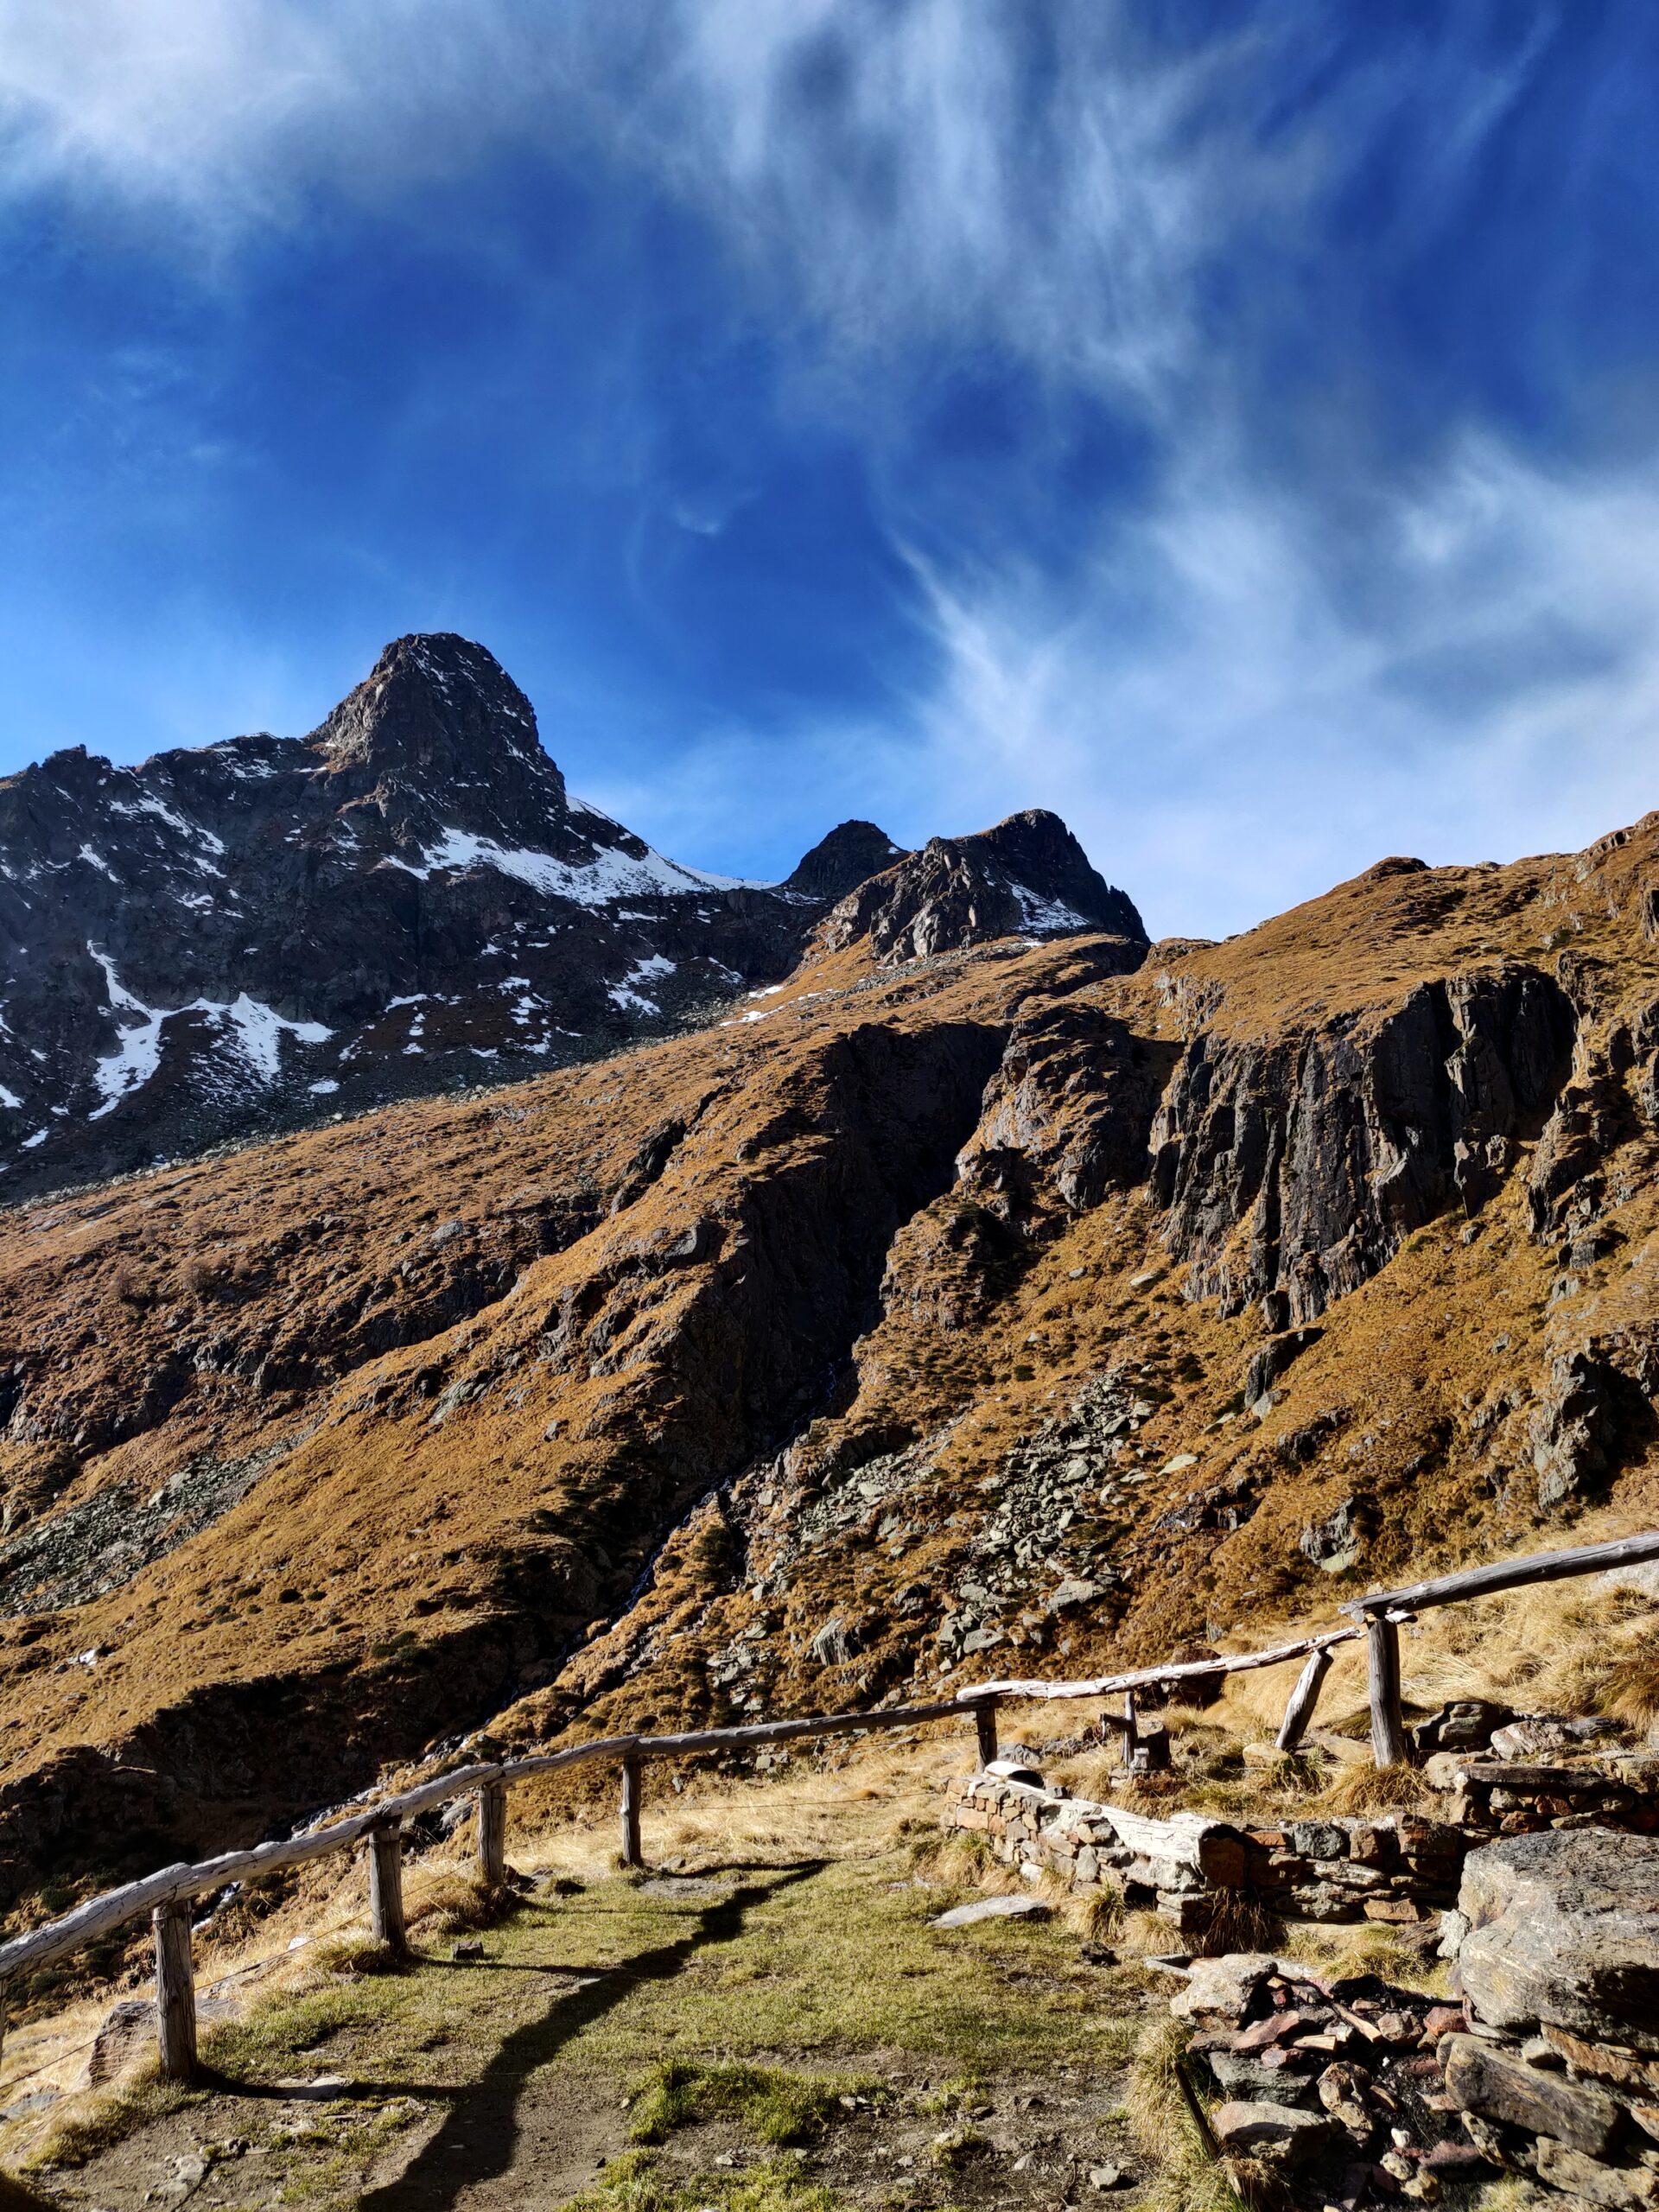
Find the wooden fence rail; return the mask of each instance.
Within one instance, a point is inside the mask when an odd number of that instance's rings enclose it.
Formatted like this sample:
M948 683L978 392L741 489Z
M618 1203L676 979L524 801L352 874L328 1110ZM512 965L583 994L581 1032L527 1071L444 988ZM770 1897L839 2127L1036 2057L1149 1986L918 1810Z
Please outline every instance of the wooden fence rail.
M1180 1662L1068 1682L1014 1679L972 1686L936 1702L667 1734L607 1737L513 1760L467 1764L348 1815L285 1839L165 1869L89 1899L60 1917L0 1944L0 2040L3 2040L8 1982L20 1972L48 1965L137 1918L150 1918L156 1951L157 2042L164 2076L188 2080L196 2069L196 2024L189 1904L206 1894L367 1842L370 1916L372 1936L399 1950L406 1945L402 1885L403 1824L423 1813L468 1795L477 1796L476 1856L480 1878L494 1885L505 1881L507 1795L512 1783L604 1758L620 1767L620 1859L631 1867L644 1864L640 1841L641 1769L647 1759L748 1749L833 1734L855 1734L964 1719L974 1721L978 1764L988 1766L997 1755L996 1713L1000 1702L1126 1697L1125 1762L1134 1745L1133 1694L1145 1688L1176 1691L1242 1673L1305 1659L1278 1735L1279 1748L1294 1751L1310 1721L1335 1646L1363 1635L1369 1639L1374 1756L1379 1767L1401 1762L1410 1753L1401 1702L1397 1625L1421 1608L1659 1557L1659 1531L1573 1550L1541 1554L1362 1598L1344 1606L1356 1623L1254 1652Z

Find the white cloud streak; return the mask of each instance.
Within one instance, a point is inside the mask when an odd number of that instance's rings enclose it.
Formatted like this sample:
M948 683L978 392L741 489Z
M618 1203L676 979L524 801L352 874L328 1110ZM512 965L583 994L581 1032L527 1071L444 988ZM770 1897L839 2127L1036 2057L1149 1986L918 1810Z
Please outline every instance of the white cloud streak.
M972 817L1043 799L1066 814L1101 865L1135 892L1156 932L1228 933L1321 890L1390 851L1437 862L1511 857L1541 848L1573 849L1657 802L1651 736L1659 721L1659 474L1628 482L1546 475L1496 445L1471 440L1438 483L1397 501L1379 530L1391 558L1384 601L1370 620L1339 604L1300 516L1203 468L1173 493L1132 552L1157 572L1138 584L1164 615L1141 642L1101 639L1089 621L1046 622L1043 597L995 577L963 590L930 575L931 605L946 673L917 711L938 763L934 782ZM1122 587L1109 569L1098 580L1103 602Z

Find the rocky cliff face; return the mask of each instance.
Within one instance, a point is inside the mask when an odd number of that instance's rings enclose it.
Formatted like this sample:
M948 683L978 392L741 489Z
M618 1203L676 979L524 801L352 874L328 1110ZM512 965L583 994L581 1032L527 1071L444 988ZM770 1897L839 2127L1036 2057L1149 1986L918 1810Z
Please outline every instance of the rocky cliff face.
M677 865L577 798L540 745L531 704L485 649L454 636L403 638L308 739L248 737L123 768L73 749L0 784L0 1158L9 1196L130 1168L259 1128L318 1120L393 1096L476 1084L568 1060L666 1028L786 971L825 909L899 851L872 823L843 823L780 886L749 886Z
M1167 1213L1170 1249L1188 1265L1193 1294L1217 1297L1227 1312L1266 1300L1280 1327L1312 1319L1378 1271L1411 1233L1453 1205L1472 1216L1501 1184L1520 1140L1536 1137L1564 1083L1577 1027L1571 1002L1551 976L1509 965L1416 985L1399 1004L1265 1040L1223 1039L1200 1027L1184 1049L1153 1126L1153 1188Z

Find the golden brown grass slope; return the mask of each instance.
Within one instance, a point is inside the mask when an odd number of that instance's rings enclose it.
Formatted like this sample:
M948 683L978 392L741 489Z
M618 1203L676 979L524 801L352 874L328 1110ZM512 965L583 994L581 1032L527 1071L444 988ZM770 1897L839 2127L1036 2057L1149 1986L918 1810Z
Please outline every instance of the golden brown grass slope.
M1615 1520L1653 1514L1656 953L1657 817L1581 855L1480 869L1383 866L1224 946L1161 945L1131 975L1115 941L1005 942L887 969L842 950L715 1030L476 1099L417 1104L13 1214L0 1223L8 1362L0 1589L0 1852L12 1890L252 1834L496 1714L516 1738L818 1707L989 1673L1075 1670L1254 1630L1394 1572L1552 1537L1589 1507ZM1242 1400L1245 1365L1270 1337L1285 1361L1255 1414Z

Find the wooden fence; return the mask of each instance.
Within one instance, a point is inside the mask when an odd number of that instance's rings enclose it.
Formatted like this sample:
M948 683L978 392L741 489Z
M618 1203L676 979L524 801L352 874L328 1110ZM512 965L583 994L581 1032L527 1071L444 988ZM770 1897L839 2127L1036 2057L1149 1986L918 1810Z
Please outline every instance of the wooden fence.
M980 1766L997 1757L996 1711L1001 1701L1123 1699L1125 1758L1135 1744L1135 1692L1216 1683L1225 1675L1304 1660L1276 1740L1282 1750L1294 1750L1310 1721L1335 1646L1364 1635L1369 1642L1373 1755L1380 1767L1410 1757L1401 1700L1398 1627L1421 1610L1506 1589L1659 1558L1659 1531L1594 1546L1535 1555L1362 1598L1340 1609L1360 1617L1350 1624L1261 1650L1064 1682L1014 1679L973 1686L943 1701L671 1734L610 1737L505 1762L467 1764L353 1814L288 1839L172 1866L91 1898L60 1917L0 1944L0 2038L4 2034L6 1986L17 1973L46 1966L148 1913L154 1930L158 2043L162 2075L181 2081L196 2072L196 2031L190 1904L227 1886L366 1843L372 1934L397 1950L406 1948L402 1892L403 1825L414 1816L463 1796L476 1796L476 1859L480 1879L493 1886L505 1881L506 1795L512 1783L596 1760L616 1761L620 1771L620 1858L626 1866L643 1866L639 1825L641 1770L645 1760L750 1749L830 1734L855 1734L962 1719L973 1720Z

